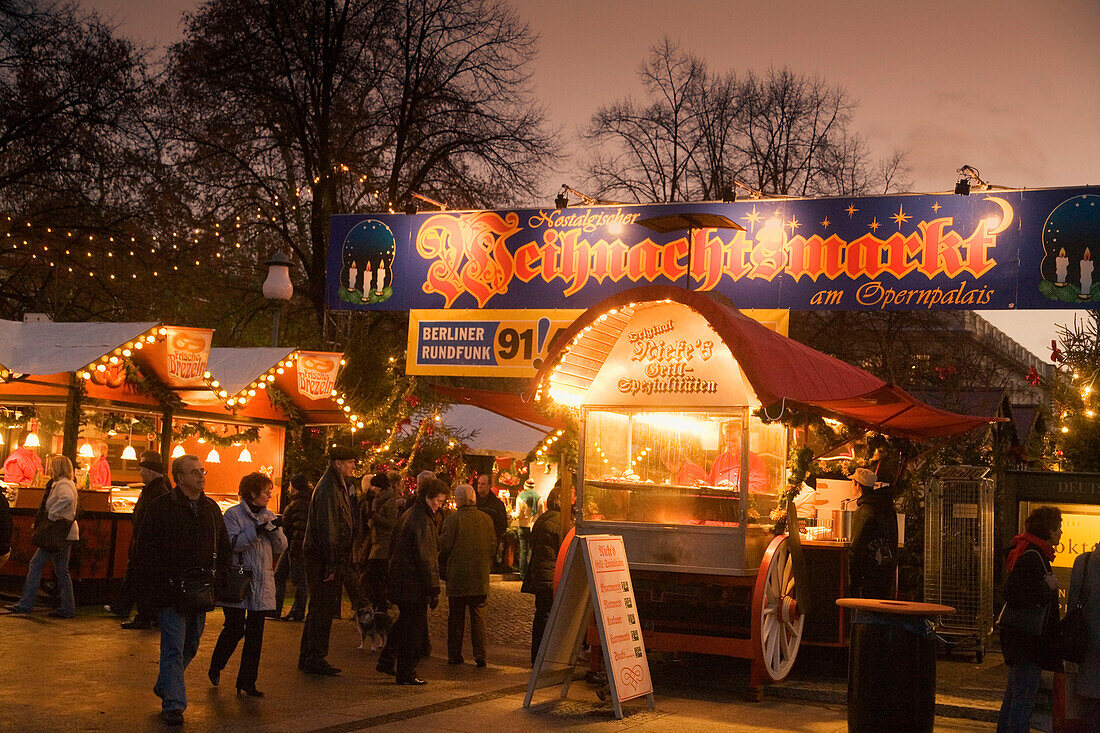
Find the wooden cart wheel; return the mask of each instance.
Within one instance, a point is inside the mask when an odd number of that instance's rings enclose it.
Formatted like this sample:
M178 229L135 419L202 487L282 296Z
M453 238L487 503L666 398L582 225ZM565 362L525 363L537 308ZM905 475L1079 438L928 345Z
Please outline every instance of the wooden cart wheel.
M755 650L758 656L758 660L772 681L780 681L788 675L797 655L805 621L797 602L797 590L787 535L779 535L771 542L764 555L758 572L753 601L754 636L759 635Z

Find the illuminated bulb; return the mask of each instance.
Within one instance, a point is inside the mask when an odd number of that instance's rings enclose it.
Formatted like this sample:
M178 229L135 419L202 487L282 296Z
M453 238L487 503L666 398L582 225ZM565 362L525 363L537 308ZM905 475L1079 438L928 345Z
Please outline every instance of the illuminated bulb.
M106 370L106 366L103 364L98 364L96 367L97 371L103 372Z
M167 334L167 329L164 327L162 327L158 329L158 333L163 336Z
M268 382L273 382L275 378L274 375L268 375L266 378Z
M36 448L41 446L40 442L36 433L32 432L27 435L23 444L25 448Z
M1062 434L1063 433L1067 433L1069 432L1069 428L1065 426L1064 425L1061 429Z
M238 462L244 462L248 463L252 462L252 457L246 446L244 447L241 452L238 458Z
M1091 409L1086 411L1086 415L1091 418L1095 416L1095 412Z
M130 349L124 349L121 354L125 357L129 357L132 353Z
M124 450L121 456L123 460L137 460L137 455L135 450L132 445L128 444Z
M135 350L139 350L143 348L143 344L139 341L134 344L134 348Z
M276 369L276 373L278 374L282 374L284 373L284 369L281 367L280 367Z
M219 388L220 384L217 380L213 380L212 382L211 380L211 386L215 388Z
M185 454L185 450L181 444L177 444L173 449L170 456L174 459L182 456Z
M227 405L231 406L235 404L236 402L237 401L233 398L228 398L226 401Z
M220 463L220 456L217 451L213 446L210 451L207 455L205 461L208 463Z
M204 374L204 378L209 379L210 379L211 375L212 374L208 371L205 371Z

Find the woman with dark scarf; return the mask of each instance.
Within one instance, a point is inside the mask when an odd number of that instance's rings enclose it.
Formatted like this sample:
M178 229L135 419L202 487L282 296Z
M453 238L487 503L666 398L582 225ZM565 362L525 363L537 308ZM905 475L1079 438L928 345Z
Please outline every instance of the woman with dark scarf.
M1036 509L1025 519L1025 531L1015 537L1005 565L1006 574L1003 591L1005 603L999 622L1002 648L1008 670L1006 689L999 715L998 731L1006 733L1026 733L1030 728L1029 722L1035 703L1042 670L1062 671L1061 661L1051 645L1043 643L1059 620L1058 583L1051 566L1061 535L1062 516L1059 508L1044 506Z

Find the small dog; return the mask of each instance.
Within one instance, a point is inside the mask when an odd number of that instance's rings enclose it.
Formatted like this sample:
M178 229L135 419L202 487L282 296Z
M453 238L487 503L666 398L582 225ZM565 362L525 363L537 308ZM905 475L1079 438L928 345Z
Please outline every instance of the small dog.
M369 607L365 607L356 612L357 624L361 639L358 649L362 651L370 640L370 651L377 651L382 649L386 644L393 622L389 615L386 611L376 611Z

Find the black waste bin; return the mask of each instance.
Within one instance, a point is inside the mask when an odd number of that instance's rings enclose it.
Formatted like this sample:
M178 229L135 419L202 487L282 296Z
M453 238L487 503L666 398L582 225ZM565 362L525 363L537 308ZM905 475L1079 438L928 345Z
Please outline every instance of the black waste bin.
M931 620L936 615L954 612L952 608L942 605L871 599L839 599L836 604L853 609L848 684L848 729L854 733L880 733L887 730L896 733L929 733L933 732L935 709L936 640Z

